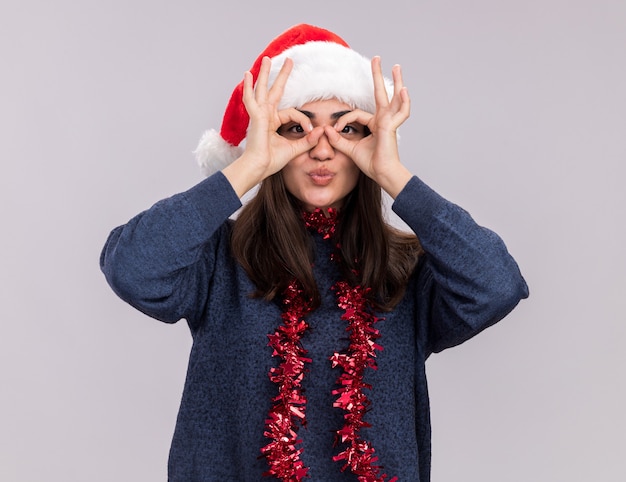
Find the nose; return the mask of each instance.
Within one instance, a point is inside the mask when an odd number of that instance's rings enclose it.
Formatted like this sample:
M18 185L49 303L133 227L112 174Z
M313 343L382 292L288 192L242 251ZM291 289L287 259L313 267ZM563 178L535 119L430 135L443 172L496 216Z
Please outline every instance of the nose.
M309 152L310 157L316 160L320 161L324 161L329 160L333 158L335 152L325 133L319 139L317 144Z

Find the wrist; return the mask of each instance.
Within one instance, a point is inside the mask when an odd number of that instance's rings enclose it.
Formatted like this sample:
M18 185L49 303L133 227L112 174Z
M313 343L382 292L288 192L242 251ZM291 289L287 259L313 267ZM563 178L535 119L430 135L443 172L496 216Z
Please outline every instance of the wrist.
M260 167L246 158L244 153L232 163L223 169L222 173L230 183L240 199L243 196L266 177L264 174L264 169Z
M413 175L403 164L399 163L398 165L376 176L375 180L381 187L384 191L385 190L394 200L404 188L413 176Z

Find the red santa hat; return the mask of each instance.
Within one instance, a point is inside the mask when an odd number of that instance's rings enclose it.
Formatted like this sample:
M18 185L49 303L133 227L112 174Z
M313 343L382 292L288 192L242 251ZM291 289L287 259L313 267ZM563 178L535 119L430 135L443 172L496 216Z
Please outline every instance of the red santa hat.
M263 57L268 56L272 61L268 85L272 85L286 58L291 58L294 64L284 90L279 109L298 108L309 102L334 98L351 106L371 113L375 111L374 89L371 71L371 61L350 48L344 40L330 31L310 25L300 24L289 29L274 39L258 57L250 70L256 83ZM246 138L249 118L243 102L243 80L234 89L224 115L220 131L210 129L204 133L195 151L196 158L205 175L210 175L232 163L244 151L240 144ZM392 83L385 78L389 94L393 89Z

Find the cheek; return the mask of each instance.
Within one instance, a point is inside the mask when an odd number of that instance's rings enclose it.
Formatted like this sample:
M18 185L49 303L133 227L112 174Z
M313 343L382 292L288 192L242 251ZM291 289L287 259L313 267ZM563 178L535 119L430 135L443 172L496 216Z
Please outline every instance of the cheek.
M292 194L297 190L297 185L295 171L294 166L290 163L285 166L281 171L282 178L286 189Z
M350 191L356 187L360 174L360 169L355 165L357 164L352 163L347 173L347 181L346 181L350 188Z

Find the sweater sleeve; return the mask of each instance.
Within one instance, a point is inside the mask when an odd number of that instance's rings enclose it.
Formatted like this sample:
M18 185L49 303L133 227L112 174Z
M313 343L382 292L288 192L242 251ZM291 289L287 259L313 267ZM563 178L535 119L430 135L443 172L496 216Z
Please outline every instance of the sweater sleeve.
M413 177L394 202L393 209L413 230L418 237L425 252L418 268L418 299L424 304L419 311L427 317L425 329L426 353L436 352L460 344L503 318L524 298L528 297L528 288L515 261L508 252L502 240L493 232L477 225L467 212L440 196L417 177Z
M100 266L108 282L116 294L131 305L150 316L165 322L175 322L184 317L191 323L199 317L204 308L217 246L221 239L219 232L224 229L228 217L242 205L224 174L218 172L187 191L163 200L131 219L128 223L113 230L107 240L100 258Z

